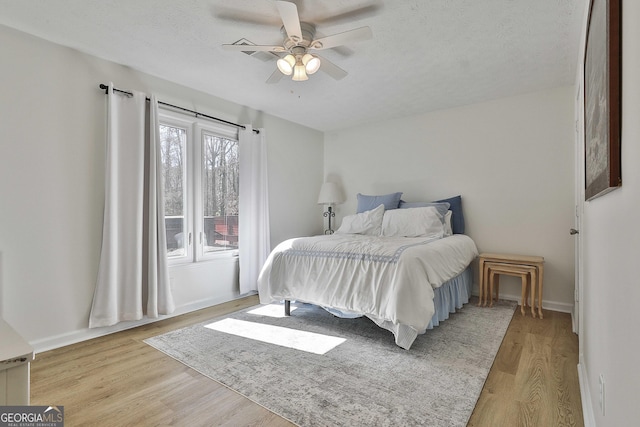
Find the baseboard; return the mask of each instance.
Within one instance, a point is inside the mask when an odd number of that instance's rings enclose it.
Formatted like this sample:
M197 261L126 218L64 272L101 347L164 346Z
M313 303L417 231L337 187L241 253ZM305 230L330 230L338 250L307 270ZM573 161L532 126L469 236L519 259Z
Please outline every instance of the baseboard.
M112 326L92 329L86 328L30 342L36 354L84 341L144 325L170 318L234 300L246 297L254 293L239 295L229 299L221 300L218 298L210 298L193 302L177 308L171 315L162 315L157 318L144 318L138 321L134 321L122 322Z
M579 358L579 363L577 366L581 397L583 414L584 424L585 427L596 427L596 425L588 379L586 368L586 366L581 354Z

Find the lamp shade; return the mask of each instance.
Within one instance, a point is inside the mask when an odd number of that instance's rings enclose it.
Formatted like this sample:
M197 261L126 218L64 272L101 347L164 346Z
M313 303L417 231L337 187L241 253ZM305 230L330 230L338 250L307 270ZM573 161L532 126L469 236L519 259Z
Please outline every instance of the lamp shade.
M289 54L284 57L277 60L277 66L280 71L284 74L287 75L291 75L296 61L293 55Z
M300 62L298 62L293 68L293 75L292 80L297 81L303 81L308 80L308 77L306 73L304 65Z
M320 67L321 63L320 64L320 59L312 55L307 53L302 58L302 63L304 64L306 73L310 75L310 74L314 74Z
M344 199L342 192L340 188L336 183L330 182L326 182L322 185L318 199L318 204L330 204L343 203Z

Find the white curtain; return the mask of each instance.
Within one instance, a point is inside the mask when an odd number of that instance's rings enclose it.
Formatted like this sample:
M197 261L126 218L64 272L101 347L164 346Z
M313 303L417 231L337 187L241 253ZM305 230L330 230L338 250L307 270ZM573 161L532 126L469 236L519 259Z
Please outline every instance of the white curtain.
M239 183L240 187L239 196L239 285L241 295L257 289L257 281L259 273L270 251L269 211L268 196L267 165L267 155L265 134L264 129L260 129L257 135L250 125L245 125L245 129L239 129L239 154L240 168Z
M146 94L134 91L132 96L115 94L111 83L108 90L107 139L105 201L102 248L98 275L89 322L89 328L109 326L122 321L139 320L144 316L143 296L147 296L148 315L152 317L170 313L174 307L169 289L166 253L162 183L158 175L157 120L157 102L153 96L150 105L149 122L145 120ZM148 161L145 170L145 141L149 142L147 151ZM148 131L146 123L153 124L152 131Z
M171 292L167 259L166 228L164 206L164 190L161 172L162 168L158 112L158 103L156 98L153 94L149 103L148 152L148 170L146 182L148 183L148 194L147 201L148 211L145 216L148 226L146 230L148 234L147 255L147 313L148 317L157 318L159 314L169 314L176 310Z

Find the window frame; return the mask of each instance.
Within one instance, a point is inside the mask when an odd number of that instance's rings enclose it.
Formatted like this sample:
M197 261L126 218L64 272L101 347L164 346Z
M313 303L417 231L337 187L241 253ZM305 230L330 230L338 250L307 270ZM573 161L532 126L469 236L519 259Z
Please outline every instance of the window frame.
M193 194L192 190L193 186L193 178L190 172L192 161L193 151L190 147L193 131L193 124L189 121L174 115L165 115L159 112L159 124L169 126L180 128L186 130L186 138L183 157L184 161L183 168L183 188L184 192L183 199L183 225L185 254L181 256L167 256L168 265L181 264L192 262L194 257L193 250L192 219Z
M204 253L204 222L203 199L204 152L204 133L233 140L239 143L238 128L226 126L200 118L191 116L165 109L160 109L158 114L159 118L159 124L177 127L185 129L187 138L185 146L186 156L186 162L184 166L186 177L186 187L184 205L184 231L187 236L184 256L174 257L167 256L168 265L182 265L228 258L233 257L237 258L239 254L239 249L229 249Z
M198 135L198 140L194 139L194 143L198 145L196 162L199 166L199 173L194 171L198 176L195 181L194 190L200 197L195 197L195 224L196 236L198 236L198 245L195 256L196 261L230 257L238 257L239 249L226 249L221 251L204 253L204 220L203 197L203 186L205 166L204 163L204 135L207 134L236 141L238 144L238 132L236 128L232 129L211 123L205 123L199 122L194 125L194 135Z

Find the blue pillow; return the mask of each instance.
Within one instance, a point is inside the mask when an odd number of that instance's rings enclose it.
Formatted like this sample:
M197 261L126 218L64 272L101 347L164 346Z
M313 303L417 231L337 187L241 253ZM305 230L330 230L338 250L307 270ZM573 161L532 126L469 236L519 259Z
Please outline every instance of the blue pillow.
M435 207L439 214L444 217L447 212L450 208L450 204L447 202L407 202L400 200L399 208L402 209L424 207Z
M453 234L464 234L465 228L465 223L462 208L461 196L460 195L446 199L435 201L435 203L445 202L450 204L450 208L449 208L452 212L452 216L451 220L452 230Z
M369 195L357 194L357 209L356 213L360 213L371 210L375 208L381 204L383 204L386 210L396 209L399 207L400 199L403 193L401 192L397 192L384 195L379 195L373 196Z

